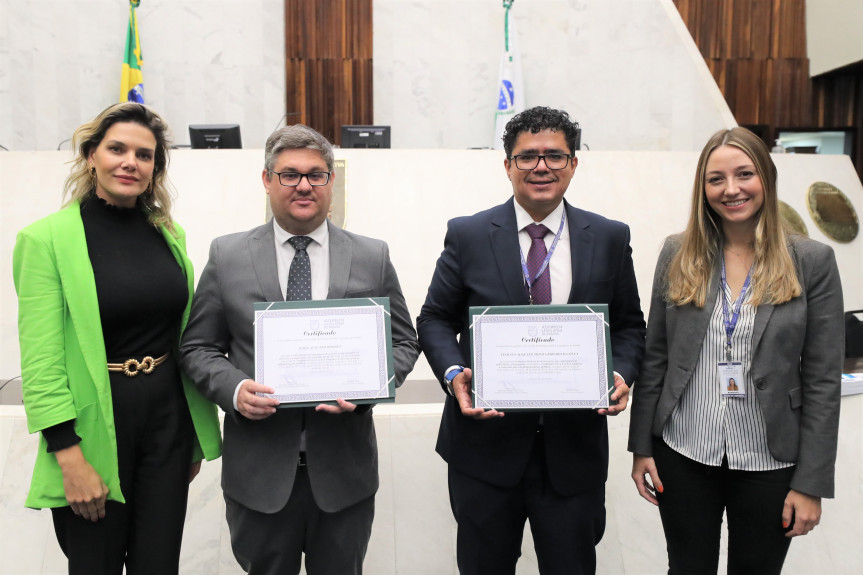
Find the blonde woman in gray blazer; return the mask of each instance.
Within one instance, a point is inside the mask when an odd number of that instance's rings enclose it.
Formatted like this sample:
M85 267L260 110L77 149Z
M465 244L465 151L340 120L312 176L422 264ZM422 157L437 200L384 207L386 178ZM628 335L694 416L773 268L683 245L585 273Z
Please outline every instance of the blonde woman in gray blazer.
M843 349L842 290L832 249L815 241L785 233L780 220L776 190L777 172L765 144L747 129L737 128L716 132L702 151L695 177L690 218L685 232L667 239L656 267L647 332L646 352L640 380L634 389L629 444L634 459L632 475L641 496L659 507L669 552L669 573L717 573L722 512L727 513L729 534L728 573L780 574L791 537L806 534L820 522L822 497L833 497Z

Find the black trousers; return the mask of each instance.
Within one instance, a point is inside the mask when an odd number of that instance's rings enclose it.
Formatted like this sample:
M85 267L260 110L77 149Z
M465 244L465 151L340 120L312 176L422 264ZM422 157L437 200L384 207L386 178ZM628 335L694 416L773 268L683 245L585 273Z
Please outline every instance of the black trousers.
M374 513L374 495L338 512L328 513L321 510L315 502L305 466L298 468L289 500L281 510L270 514L252 510L226 495L226 517L230 529L232 549L239 564L249 575L292 575L300 572L301 560L305 553L305 570L308 575L360 575L370 536Z
M595 547L603 536L606 524L604 483L595 488L570 497L563 497L554 492L548 480L542 433L538 433L525 475L514 488L504 488L492 485L463 474L450 467L448 475L451 507L458 525L457 540L457 560L460 575L514 575L521 548L525 522L530 522L539 569L541 575L584 575L596 573Z
M705 465L678 454L658 438L654 440L654 460L665 491L657 496L668 549L670 575L706 574L715 575L718 569L720 536L723 510L728 517L728 575L768 575L780 573L790 544L790 538L785 537L786 530L782 525L782 511L795 467L761 472L730 470L725 462L719 467Z
M120 575L125 564L127 575L178 573L180 549L188 495L188 478L193 446L193 428L176 363L170 359L148 374L130 378L121 373L110 373L121 490L127 503L107 501L105 518L94 523L76 516L68 506L52 509L55 531L60 546L69 561L69 574L74 575Z

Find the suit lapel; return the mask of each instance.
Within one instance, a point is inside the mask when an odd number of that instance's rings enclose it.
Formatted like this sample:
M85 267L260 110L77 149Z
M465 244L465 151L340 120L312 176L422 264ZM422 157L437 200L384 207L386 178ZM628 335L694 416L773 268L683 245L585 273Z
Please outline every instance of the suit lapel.
M759 343L765 331L769 321L775 309L774 304L764 303L760 303L757 308L754 323L752 343L752 349L753 357L757 352ZM790 254L794 260L795 268L800 271L802 264L798 257L796 245L793 241L788 244Z
M285 297L281 292L281 288L279 282L275 248L275 238L273 228L274 223L271 221L256 229L248 241L252 265L262 293L266 301L272 302L277 301L284 301Z
M570 250L572 277L572 283L568 303L594 303L582 301L590 281L594 254L593 244L594 240L594 234L589 228L589 224L576 209L571 206L564 200L564 205L567 216L567 225L570 237Z
M349 278L352 255L352 245L347 236L342 230L328 222L329 246L329 287L327 299L341 299L345 297Z
M757 352L759 343L764 333L769 320L775 308L772 304L763 303L758 305L754 321L754 325L752 343L753 356Z
M160 231L176 261L182 270L186 279L189 296L183 315L179 333L182 334L187 323L192 301L192 295L194 292L194 272L192 262L188 257L185 250L185 236L182 229L175 223L175 228L177 232L177 238L164 226L160 226Z
M94 274L89 258L84 229L80 214L80 205L76 202L58 213L53 220L52 239L58 270L66 303L80 348L92 380L100 394L107 393L109 386L108 373L106 367L107 361L103 336Z
M521 266L517 224L513 205L514 199L510 200L497 208L491 219L489 235L489 249L495 259L502 283L509 299L509 305L522 305L530 303L525 285Z
M674 353L680 360L688 363L688 368L692 370L699 359L702 345L709 327L709 323L718 297L724 297L724 294L720 293L720 285L719 264L713 268L705 304L702 308L691 305L673 308L679 316L675 323L680 331L674 338L673 345L677 348Z

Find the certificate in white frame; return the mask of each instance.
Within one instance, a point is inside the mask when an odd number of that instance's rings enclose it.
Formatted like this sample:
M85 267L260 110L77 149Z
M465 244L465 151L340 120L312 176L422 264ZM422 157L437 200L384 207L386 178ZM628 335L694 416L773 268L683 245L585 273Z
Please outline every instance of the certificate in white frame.
M337 397L357 404L394 402L395 389L389 297L330 300L255 303L255 380L277 390L270 396L279 399L282 407L306 407L324 403L335 404Z
M607 304L569 304L565 305L471 307L469 311L473 374L472 385L474 407L504 411L608 408L614 383Z

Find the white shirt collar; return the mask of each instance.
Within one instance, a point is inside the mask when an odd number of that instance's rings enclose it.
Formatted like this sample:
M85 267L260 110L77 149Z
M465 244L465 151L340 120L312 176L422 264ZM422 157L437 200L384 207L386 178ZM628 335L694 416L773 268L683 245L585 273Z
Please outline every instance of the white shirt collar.
M326 219L318 227L306 236L311 238L316 243L323 246L328 240L328 223ZM288 232L279 226L278 222L273 218L274 233L276 241L279 245L283 245L287 240L296 235Z
M536 222L544 225L555 234L559 228L564 208L564 203L562 199L559 204L545 219L540 222ZM523 231L525 227L535 222L525 209L517 201L513 200L517 224L517 228L519 232Z

